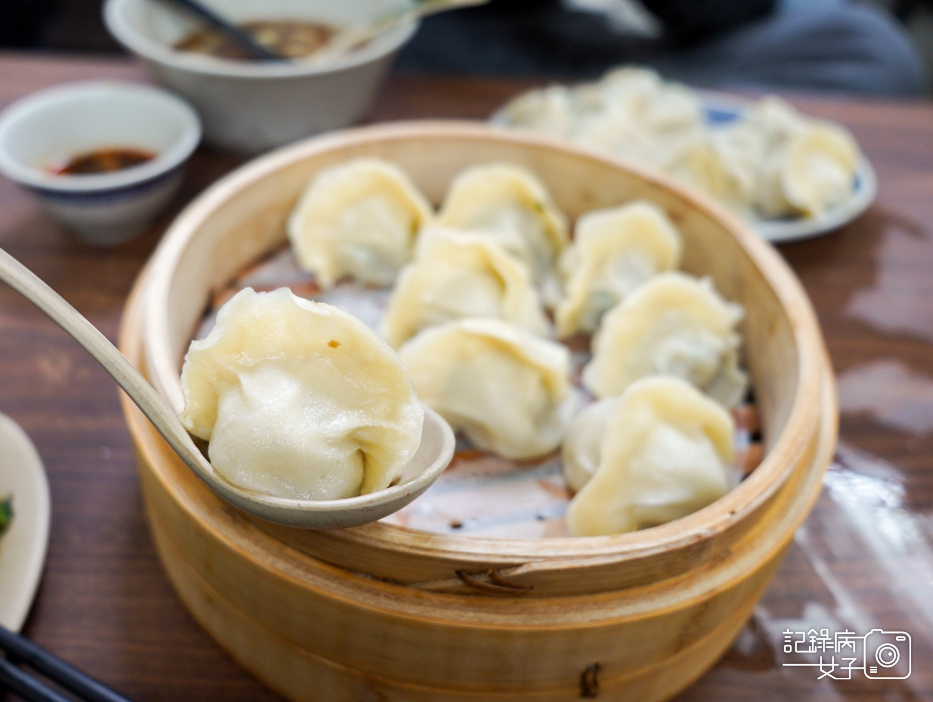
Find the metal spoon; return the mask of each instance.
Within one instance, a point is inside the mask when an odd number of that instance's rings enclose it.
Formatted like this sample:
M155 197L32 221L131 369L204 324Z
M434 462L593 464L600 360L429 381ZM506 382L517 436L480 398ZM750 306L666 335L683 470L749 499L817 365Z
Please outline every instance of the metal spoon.
M370 494L340 500L314 501L275 497L235 485L218 473L197 447L168 404L105 336L43 281L4 250L0 248L0 279L35 305L80 344L123 389L180 457L212 491L248 513L275 523L307 529L325 529L355 526L377 520L402 508L423 492L440 474L449 463L454 452L454 437L450 426L434 412L426 407L421 445L416 454L405 468L399 484Z

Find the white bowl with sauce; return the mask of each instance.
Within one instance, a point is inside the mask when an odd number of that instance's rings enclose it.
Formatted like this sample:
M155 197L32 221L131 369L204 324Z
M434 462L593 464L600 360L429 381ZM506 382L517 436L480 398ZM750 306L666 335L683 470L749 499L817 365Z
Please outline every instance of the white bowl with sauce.
M87 243L100 246L121 243L143 232L170 201L182 181L182 166L201 140L200 122L194 110L181 99L157 88L132 83L111 81L84 81L63 84L33 93L9 106L0 116L0 172L32 193L43 211L67 227ZM115 158L123 159L123 166L115 170L108 162Z
M397 51L417 31L417 21L402 22L358 49L327 60L300 59L285 61L230 60L173 48L204 25L181 10L149 0L105 0L103 13L108 30L122 45L142 59L158 82L182 95L194 105L202 119L207 143L244 154L255 154L312 134L352 124L362 118L369 108ZM261 4L251 0L209 0L204 3L237 25L252 21L285 21L321 23L336 28L367 23L410 3L406 0L267 0Z

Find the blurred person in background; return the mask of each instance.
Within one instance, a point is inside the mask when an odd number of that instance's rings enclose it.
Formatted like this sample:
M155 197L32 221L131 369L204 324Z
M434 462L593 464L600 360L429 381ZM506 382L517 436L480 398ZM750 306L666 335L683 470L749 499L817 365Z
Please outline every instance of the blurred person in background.
M833 91L869 95L911 96L922 94L925 88L922 64L902 25L876 1L830 0L492 0L487 4L428 17L412 42L403 49L397 64L399 68L451 75L507 75L556 79L594 79L610 68L625 63L638 63L655 69L668 78L703 87ZM100 20L100 0L0 0L0 47L119 52ZM900 0L911 5L928 0Z
M906 32L893 16L878 6L842 0L608 0L492 0L489 4L428 17L412 43L404 49L397 65L408 69L448 74L539 76L557 79L592 79L618 64L636 63L657 69L666 78L706 87L829 91L871 95L912 96L924 93L925 79L921 61Z
M43 30L50 17L54 15L59 6L57 0L0 0L0 47L19 48L30 48L35 47L41 43Z

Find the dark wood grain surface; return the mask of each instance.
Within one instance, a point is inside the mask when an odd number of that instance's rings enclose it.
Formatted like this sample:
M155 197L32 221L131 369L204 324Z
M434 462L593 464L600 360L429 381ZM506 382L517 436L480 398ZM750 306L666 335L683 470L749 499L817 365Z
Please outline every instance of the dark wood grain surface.
M879 175L880 193L876 203L863 217L828 236L782 246L781 252L800 276L816 307L839 380L842 409L840 450L816 509L797 537L755 616L726 657L682 698L689 700L912 700L933 699L933 277L933 105L797 99L805 111L841 122L852 130ZM37 445L51 482L53 509L47 567L25 632L33 639L138 700L273 700L278 698L234 664L186 613L163 575L147 529L134 466L133 448L123 421L115 384L81 349L33 307L6 287L0 287L0 409L21 424ZM168 221L181 206L219 176L239 164L233 157L202 150L194 156L182 191L169 213L144 237L114 248L94 249L80 243L40 213L25 193L0 178L0 245L42 277L110 338L116 339L125 296ZM820 679L819 668L786 666L813 659L783 652L784 633L812 628L865 634L874 629L907 631L911 636L913 669L907 680L872 680L861 670L850 680ZM431 117L484 118L525 83L393 76L383 89L371 117L373 121ZM128 62L0 54L0 108L37 88L84 77L146 80L141 69Z

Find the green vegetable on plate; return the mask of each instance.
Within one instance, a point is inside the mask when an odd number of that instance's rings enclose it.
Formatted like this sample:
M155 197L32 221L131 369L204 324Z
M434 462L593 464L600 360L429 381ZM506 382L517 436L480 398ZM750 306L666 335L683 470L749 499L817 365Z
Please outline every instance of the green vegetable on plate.
M14 514L12 505L13 501L12 495L4 498L0 499L0 537L7 530L12 520Z

